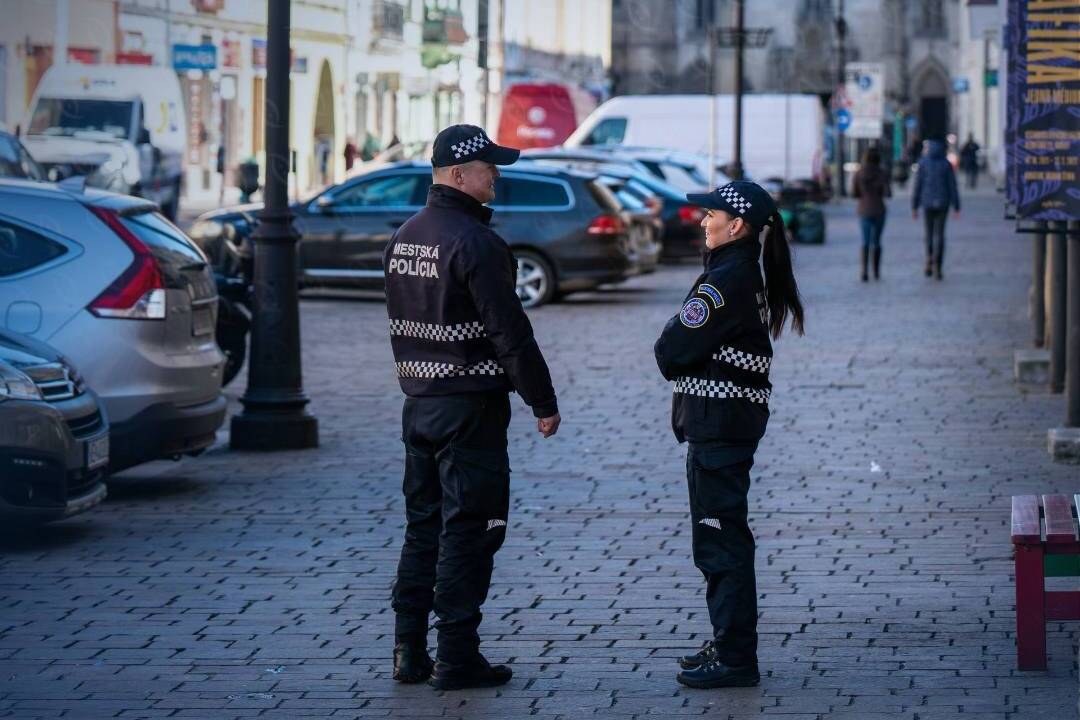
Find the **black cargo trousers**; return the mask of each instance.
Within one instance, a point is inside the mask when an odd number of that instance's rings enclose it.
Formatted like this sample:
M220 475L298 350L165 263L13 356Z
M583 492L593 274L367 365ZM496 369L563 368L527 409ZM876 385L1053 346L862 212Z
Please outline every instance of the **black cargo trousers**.
M493 557L505 539L509 497L509 464L507 450L507 429L510 418L510 404L506 390L431 397L407 397L404 403L402 421L406 457L403 487L406 503L406 532L393 591L396 642L426 639L429 615L434 609L438 636L437 659L452 666L471 663L479 651L480 607L486 599L493 567Z
M687 470L692 526L693 559L706 581L706 601L720 660L731 667L757 663L757 599L754 561L755 541L748 524L748 496L755 446L731 446L713 443L692 443L688 443Z

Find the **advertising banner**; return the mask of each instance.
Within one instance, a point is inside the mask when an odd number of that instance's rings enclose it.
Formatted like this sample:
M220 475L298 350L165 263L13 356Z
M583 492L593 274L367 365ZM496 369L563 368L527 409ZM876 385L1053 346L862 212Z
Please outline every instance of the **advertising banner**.
M883 63L852 62L845 65L845 95L848 102L847 109L850 113L850 125L843 130L850 138L881 139L885 106L884 67Z
M1009 61L1008 68L1006 147L1006 190L1009 201L1015 203L1018 217L1043 221L1080 220L1080 21L1080 0L1009 0L1006 34Z

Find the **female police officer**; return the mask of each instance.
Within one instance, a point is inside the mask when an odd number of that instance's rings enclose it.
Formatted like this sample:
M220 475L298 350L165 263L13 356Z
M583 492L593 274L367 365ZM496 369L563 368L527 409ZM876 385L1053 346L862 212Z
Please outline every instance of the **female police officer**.
M793 272L782 220L770 195L755 183L736 181L705 194L688 194L688 201L706 209L704 272L697 278L678 315L669 320L653 350L664 378L674 382L672 424L677 440L689 442L687 464L694 560L707 582L706 599L714 636L698 653L680 658L679 683L701 688L750 686L758 684L754 539L747 522L747 497L755 450L766 428L771 387L768 377L772 356L770 337L778 338L789 315L793 329L803 334L803 310ZM767 224L763 245L757 238Z

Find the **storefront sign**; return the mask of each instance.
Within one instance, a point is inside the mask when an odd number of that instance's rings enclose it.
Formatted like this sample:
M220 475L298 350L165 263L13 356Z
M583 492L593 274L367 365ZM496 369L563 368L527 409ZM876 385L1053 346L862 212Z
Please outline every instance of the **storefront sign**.
M1009 0L1006 38L1009 60L1007 100L1006 158L1007 198L1017 205L1017 216L1034 220L1059 221L1080 219L1080 121L1080 0Z
M845 96L848 102L847 109L851 113L850 126L843 131L851 138L880 139L883 131L883 121L885 108L884 67L882 63L851 62L845 65Z
M173 45L173 67L177 70L214 70L217 66L217 54L215 45L178 45Z

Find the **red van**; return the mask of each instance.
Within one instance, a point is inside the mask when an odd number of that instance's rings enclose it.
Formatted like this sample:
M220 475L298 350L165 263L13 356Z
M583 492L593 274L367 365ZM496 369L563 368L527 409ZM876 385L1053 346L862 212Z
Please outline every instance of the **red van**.
M504 98L497 136L497 144L522 149L550 147L560 145L576 128L580 120L595 108L597 102L586 92L576 87L553 83L519 83L510 86Z

